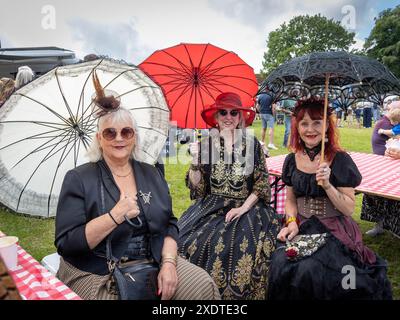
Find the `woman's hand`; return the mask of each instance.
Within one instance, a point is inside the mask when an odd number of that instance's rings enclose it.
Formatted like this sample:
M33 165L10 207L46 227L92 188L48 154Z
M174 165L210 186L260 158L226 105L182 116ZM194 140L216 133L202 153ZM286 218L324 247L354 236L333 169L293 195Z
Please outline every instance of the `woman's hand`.
M172 263L168 262L164 262L166 263L163 263L160 271L158 277L158 295L162 294L161 299L164 300L169 300L172 298L176 291L178 283L178 278L176 270L176 266Z
M287 240L285 239L291 240L297 235L299 231L297 223L294 221L292 222L290 222L287 227L282 228L277 237L280 241L284 242Z
M110 212L114 218L119 224L123 222L124 222L124 216L125 216L129 219L135 218L139 215L140 211L137 204L137 197L131 197L127 196L122 192L121 191L120 199L116 205L112 208Z
M321 186L326 190L330 188L331 186L329 179L331 172L331 170L326 162L324 162L320 164L316 172L316 179L317 183L321 182L322 183Z
M198 164L199 150L199 142L194 142L189 144L189 152L190 154L193 158L192 163L194 164Z
M389 148L385 150L385 156L388 156L395 159L400 159L400 151L399 149Z
M225 218L225 222L230 222L238 218L248 211L249 209L249 208L247 209L242 206L237 208L233 208L226 214Z

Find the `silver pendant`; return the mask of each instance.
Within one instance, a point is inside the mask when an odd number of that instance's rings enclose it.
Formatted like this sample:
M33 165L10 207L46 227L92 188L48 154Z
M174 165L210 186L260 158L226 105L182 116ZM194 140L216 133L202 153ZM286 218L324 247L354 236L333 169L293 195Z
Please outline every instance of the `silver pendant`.
M140 189L139 194L142 198L145 204L149 204L150 206L150 199L152 196L151 197L151 192L145 193L143 193Z

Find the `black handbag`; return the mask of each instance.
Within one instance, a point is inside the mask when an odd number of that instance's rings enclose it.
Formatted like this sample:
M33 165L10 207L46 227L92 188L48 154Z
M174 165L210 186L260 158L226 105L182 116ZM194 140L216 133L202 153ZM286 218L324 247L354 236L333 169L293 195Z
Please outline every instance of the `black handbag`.
M137 260L122 263L121 261L112 256L111 247L111 240L108 236L107 243L107 256L109 269L115 285L120 300L160 300L161 297L157 295L158 288L157 286L158 282L157 280L159 271L159 267L157 263L149 259Z

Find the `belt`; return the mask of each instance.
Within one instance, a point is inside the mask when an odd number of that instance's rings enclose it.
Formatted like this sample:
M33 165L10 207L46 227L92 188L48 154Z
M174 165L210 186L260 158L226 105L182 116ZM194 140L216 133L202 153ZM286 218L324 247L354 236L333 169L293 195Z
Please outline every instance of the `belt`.
M313 198L313 197L306 196L297 198L297 207L299 212L303 217L308 218L314 215L320 218L325 218L339 216L343 214L338 210L336 209L328 197L317 197Z

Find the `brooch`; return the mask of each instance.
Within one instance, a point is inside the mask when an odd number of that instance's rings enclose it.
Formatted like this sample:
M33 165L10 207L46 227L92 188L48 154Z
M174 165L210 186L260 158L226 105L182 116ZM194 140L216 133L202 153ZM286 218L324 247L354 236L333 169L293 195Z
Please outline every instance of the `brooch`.
M150 204L150 199L152 196L151 197L151 192L145 193L143 193L140 189L139 194L142 198L145 204Z

